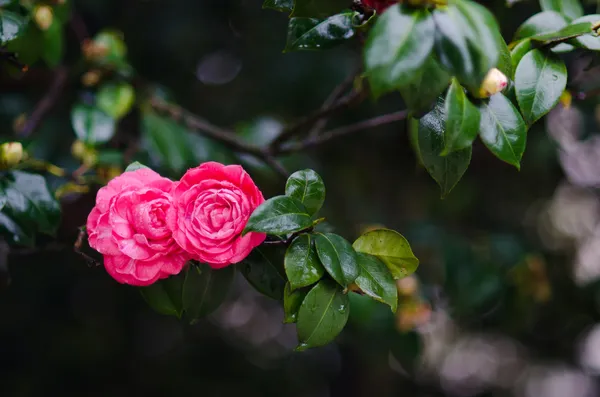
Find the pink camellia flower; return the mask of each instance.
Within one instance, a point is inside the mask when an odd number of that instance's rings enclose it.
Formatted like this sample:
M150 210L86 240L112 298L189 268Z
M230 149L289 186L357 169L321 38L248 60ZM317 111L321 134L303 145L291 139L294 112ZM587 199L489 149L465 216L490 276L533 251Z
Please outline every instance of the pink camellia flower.
M100 189L96 198L96 205L87 218L87 230L90 246L104 255L104 265L109 274L118 282L138 286L147 286L159 280L180 272L187 261L189 257L176 243L168 226L169 220L176 218L176 211L171 195L173 184L171 180L162 177L148 168L143 168L130 172L126 172L110 181L107 186Z
M195 259L208 264L214 268L222 268L241 261L250 254L253 248L261 244L266 238L265 234L252 232L242 236L242 232L251 214L264 200L263 195L243 168L238 165L225 166L215 162L209 162L187 171L173 191L173 196L177 206L177 220L170 218L173 235L178 244Z

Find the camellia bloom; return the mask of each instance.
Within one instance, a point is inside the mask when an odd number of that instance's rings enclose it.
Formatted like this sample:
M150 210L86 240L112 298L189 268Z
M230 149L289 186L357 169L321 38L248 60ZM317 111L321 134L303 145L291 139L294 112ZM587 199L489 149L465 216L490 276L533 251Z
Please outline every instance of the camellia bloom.
M96 198L96 204L87 219L87 230L90 246L104 255L104 265L109 274L118 282L138 286L146 286L171 275L179 274L189 257L176 243L168 226L169 220L177 217L171 194L174 182L162 177L148 168L142 168L131 172L126 172L110 181L107 186L100 189Z
M482 98L486 98L491 96L505 89L508 84L508 79L501 71L496 68L492 68L488 73L485 78L480 89L479 96Z
M375 9L377 12L379 14L383 12L389 7L394 4L395 4L399 1L396 0L362 0L363 5Z
M242 232L251 214L264 200L263 195L243 168L238 165L225 166L215 162L209 162L187 171L173 191L173 196L177 206L177 219L170 218L173 235L178 244L191 255L193 259L209 264L212 268L221 268L241 261L248 256L252 249L261 244L266 238L265 234L252 232L242 236Z

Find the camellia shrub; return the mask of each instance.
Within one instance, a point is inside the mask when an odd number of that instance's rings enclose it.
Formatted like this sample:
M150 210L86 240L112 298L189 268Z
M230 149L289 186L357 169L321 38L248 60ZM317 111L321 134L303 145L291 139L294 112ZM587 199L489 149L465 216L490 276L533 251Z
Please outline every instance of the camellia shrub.
M263 9L279 11L289 19L285 51L323 51L353 40L361 54L361 69L335 89L322 108L275 131L268 139L246 138L243 132L218 127L182 108L166 93L137 73L128 60L123 34L106 27L92 36L69 0L0 0L0 53L6 73L25 74L37 66L54 70L54 83L33 112L15 120L14 131L23 140L38 127L71 77L79 77L84 94L71 103L72 155L79 166L72 171L36 157L14 138L0 147L0 230L6 242L14 246L35 246L39 234L54 236L61 221L60 199L100 188L74 248L88 264L102 266L115 281L139 289L146 302L158 312L193 323L217 309L229 290L236 269L257 291L282 303L285 322L297 324L298 351L332 342L345 326L351 309L349 294L363 294L397 311L399 300L397 282L417 271L419 263L408 242L398 231L375 227L351 242L333 231L319 212L326 198L325 181L306 165L293 173L282 158L365 129L404 120L410 127L412 145L419 161L447 197L470 166L473 142L479 138L495 158L520 169L529 129L556 106L569 107L574 96L584 100L591 94L570 88L567 70L571 70L572 54L593 54L600 49L600 15L585 15L579 0L540 0L541 11L526 20L511 39L504 40L495 17L486 6L471 0L265 0ZM406 108L355 124L324 130L328 115L371 97L375 100L392 92L400 93ZM142 130L145 146L108 147L127 118ZM271 170L270 176L286 182L279 195L266 196L247 170L257 165ZM193 142L202 137L201 145L221 145L233 152L233 157L197 161ZM80 51L75 60L65 57L65 34L71 28L79 41ZM170 174L162 175L143 164L155 157ZM58 177L61 183L51 190L45 176ZM193 139L181 127L198 132Z

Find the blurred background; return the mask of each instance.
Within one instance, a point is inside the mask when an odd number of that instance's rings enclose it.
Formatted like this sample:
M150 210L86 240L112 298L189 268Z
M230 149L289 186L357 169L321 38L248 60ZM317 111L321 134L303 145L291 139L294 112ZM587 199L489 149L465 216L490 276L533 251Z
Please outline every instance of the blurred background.
M101 267L89 267L71 248L93 204L96 191L63 198L63 217L58 242L41 240L39 249L0 249L0 395L5 396L280 396L301 397L402 396L407 397L462 396L580 397L599 396L600 352L600 152L600 122L595 99L578 102L575 97L569 107L561 105L531 129L520 173L497 159L480 143L475 143L471 167L453 192L442 201L435 183L416 162L404 122L366 130L283 160L290 171L311 167L323 176L328 190L323 215L336 231L351 240L370 227L382 224L407 236L421 264L415 276L398 282L402 302L396 316L385 306L353 294L349 325L335 344L301 353L292 352L296 345L295 325L284 325L281 304L255 292L239 274L226 302L209 318L191 326L152 312L136 289L115 283ZM248 140L259 144L271 138L283 125L319 108L332 89L361 65L359 42L328 51L284 53L287 15L261 9L262 0L76 0L73 7L91 34L109 26L122 31L132 66L143 79L157 84L172 100L215 124L234 128ZM133 113L123 120L109 148L123 152L122 138L140 140L134 157L176 179L189 167L208 160L244 164L268 197L282 192L284 186L268 168L174 124L153 123L140 130L139 114ZM69 116L73 102L90 94L74 71L57 105L25 143L29 152L72 170L79 166L69 153L75 137ZM39 64L24 74L0 74L0 129L3 140L15 140L14 121L33 109L55 77L55 70ZM400 95L389 95L375 102L371 99L330 119L329 128L404 109ZM510 6L500 1L486 3L496 14L508 42L521 22L540 9L536 2L517 2ZM575 91L600 87L596 61L574 54L570 60L570 87ZM77 36L67 29L65 64L77 64L80 52ZM158 140L144 128L163 128L167 137L186 137L183 146L175 138Z

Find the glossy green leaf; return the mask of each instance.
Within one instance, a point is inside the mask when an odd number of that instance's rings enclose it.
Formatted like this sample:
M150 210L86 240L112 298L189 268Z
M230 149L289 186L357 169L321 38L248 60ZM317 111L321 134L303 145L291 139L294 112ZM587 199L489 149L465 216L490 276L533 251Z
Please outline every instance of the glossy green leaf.
M394 279L400 279L409 275L415 272L419 264L419 260L414 255L409 243L402 235L395 231L387 229L376 229L368 232L359 237L352 245L355 250L359 253L367 254L375 256L379 259L386 265Z
M600 51L600 38L597 34L593 33L589 33L575 38L572 42L579 46L587 49L596 51ZM577 19L573 21L573 24L584 22L587 22L592 24L596 24L600 22L600 14L594 14L588 15Z
M504 94L498 93L489 98L489 101L483 102L480 108L481 112L480 137L489 150L500 159L520 169L520 162L525 149L526 143L527 127L519 112Z
M331 342L340 334L347 322L349 315L349 300L347 295L343 293L342 288L329 280L322 280L313 288L308 293L304 299L300 307L297 318L297 326L298 338L300 343L297 350L301 351L311 348L325 345Z
M135 92L133 88L130 84L122 82L117 83L109 83L101 86L97 94L97 107L115 119L118 120L125 116L131 109L135 101Z
M345 287L354 282L359 273L359 270L356 258L356 253L349 242L339 235L331 233L315 233L314 237L316 249L320 260L328 274L337 282L341 285Z
M24 30L27 24L25 18L18 14L8 11L4 10L0 10L0 44L4 44L8 42L17 38Z
M311 285L320 280L324 274L325 270L319 259L318 255L312 240L312 236L308 234L304 234L297 237L288 248L285 255L284 265L286 274L293 290Z
M77 137L84 142L91 145L95 145L108 142L114 135L116 127L116 123L114 119L99 109L97 108L81 104L73 106L71 117L72 126Z
M282 12L292 12L294 5L294 0L265 0L263 4L263 9L271 9Z
M150 168L141 163L136 161L132 163L127 166L124 172L129 172L144 168Z
M388 267L379 259L375 256L359 252L357 255L357 260L359 267L359 275L355 281L356 284L364 294L374 299L390 306L392 311L396 312L398 301L398 293L395 281Z
M292 291L290 283L286 283L284 291L284 323L295 323L297 320L298 311L308 292L308 290L304 289L296 290Z
M470 147L477 136L480 120L480 115L479 110L467 97L461 85L454 79L447 93L445 103L446 124L444 140L444 148L441 154L444 155Z
M283 292L286 282L282 272L282 263L284 259L284 250L279 247L265 245L254 249L239 265L238 268L250 284L259 292L275 300L283 300Z
M11 171L4 174L0 180L0 197L4 203L1 211L15 222L27 235L32 235L36 232L40 232L48 235L54 236L60 224L61 218L61 209L59 204L50 191L45 180L42 176L21 171ZM10 225L9 221L4 222L5 228L14 227Z
M399 5L391 7L379 18L370 32L365 47L365 68L373 93L377 96L383 93L406 85L417 78L419 71L431 53L434 41L434 25L429 11L424 9L416 10Z
M302 202L310 214L313 215L320 210L324 202L326 194L325 186L323 180L315 171L308 169L294 172L288 179L285 190L285 194Z
M579 0L540 0L540 5L543 11L555 11L565 16L568 20L572 20L583 16L584 12L583 8Z
M542 33L534 36L531 36L530 39L539 43L542 45L550 45L569 40L592 32L592 23L583 21L585 22L574 23L556 31L546 33Z
M514 41L541 34L552 32L563 28L568 25L568 23L564 16L554 11L545 11L534 15L525 21L518 29L514 37Z
M291 17L297 17L324 18L337 13L349 7L348 0L295 0L295 5Z
M266 201L257 208L250 217L245 228L243 233L254 232L259 232L276 235L283 235L299 231L311 227L313 222L309 213L305 206L299 200L286 196L276 196Z
M566 87L567 77L567 71L564 62L556 56L538 49L535 49L530 51L522 58L517 67L515 74L515 86L516 94L520 109L526 122L530 125L549 112L558 102L561 95Z
M13 40L5 44L7 51L15 52L18 56L19 60L25 64L32 64L39 60L41 55L44 50L44 43L45 39L42 31L34 23L30 23L23 27L22 32Z
M446 146L445 139L446 118L444 107L444 101L440 99L433 110L414 123L413 128L417 130L418 137L417 141L418 145L418 151L422 163L432 177L440 187L442 197L446 197L462 177L469 166L472 151L471 147L456 151L444 156L440 156Z
M323 20L312 18L291 18L288 25L287 41L285 51L314 50L329 49L353 37L355 32L354 31L353 20L355 15L354 11L335 15Z
M187 272L183 288L183 307L186 317L192 324L215 311L225 299L232 284L234 276L234 267L230 266L220 269L213 269L204 263L197 266L191 266Z
M489 70L497 64L501 50L498 26L492 14L484 7L473 2L460 1L450 5L445 9L436 9L433 13L433 18L436 26L435 49L442 65L458 78L461 83L471 91L478 92L482 82Z
M151 111L145 111L142 116L142 136L144 144L147 148L151 157L158 166L169 169L175 174L180 174L196 163L196 159L187 130L182 126L169 118L161 116Z
M42 54L41 55L44 61L51 67L55 67L59 65L62 60L64 52L64 35L63 28L59 22L60 21L54 21L47 30L42 32L43 38Z
M26 230L21 226L14 220L9 216L2 212L0 212L0 233L9 244L28 246L34 246L35 240L34 231L30 230Z
M424 111L429 111L435 103L436 99L450 83L450 75L444 70L436 59L433 53L416 73L415 78L408 83L398 88L409 110L418 113Z
M183 311L182 293L187 269L178 275L172 276L166 279L160 280L149 286L139 288L140 292L147 303L152 309L161 314L173 316L181 318Z
M514 72L516 71L517 67L521 60L525 55L527 53L533 48L532 44L531 39L523 39L516 44L513 48L511 52L511 58L513 69L513 74L511 78L514 80Z
M507 44L502 36L496 37L499 41L498 45L500 49L499 57L497 65L497 69L501 71L506 77L512 78L514 71L512 62L511 53L509 49Z

